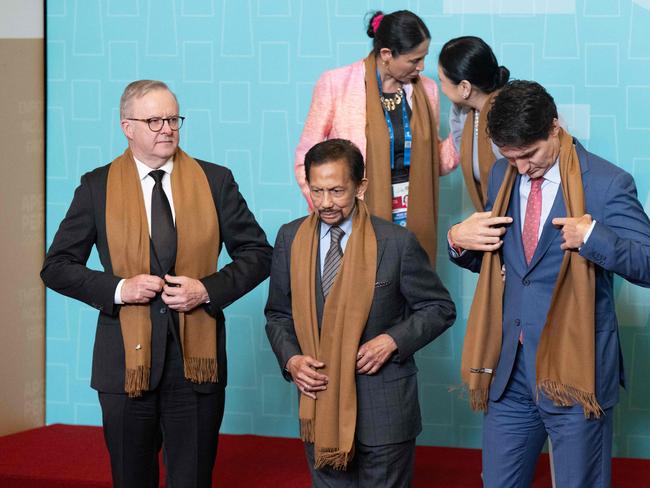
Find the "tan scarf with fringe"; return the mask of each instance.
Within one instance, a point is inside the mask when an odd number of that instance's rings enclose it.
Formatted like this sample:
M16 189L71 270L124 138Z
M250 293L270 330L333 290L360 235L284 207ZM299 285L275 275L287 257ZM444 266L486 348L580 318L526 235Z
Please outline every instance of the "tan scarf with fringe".
M536 381L538 390L544 393L558 406L582 405L585 417L599 418L602 410L596 398L595 379L595 265L575 252L565 251L538 347L536 361ZM501 274L501 261L499 251L484 253L478 282L468 320L461 365L461 375L470 392L470 402L473 409L486 411L490 384L500 355L502 332L502 307L504 285ZM568 217L580 217L585 214L584 192L579 160L570 134L559 129L560 148L559 161L563 195ZM492 210L492 216L505 216L516 177L516 169L508 167ZM519 232L512 228L508 232Z
M480 212L484 211L487 198L487 191L489 172L496 159L492 148L492 144L486 129L487 125L487 116L493 100L499 91L495 91L487 97L479 114L478 129L478 149L479 171L480 181L476 181L474 175L473 154L475 109L470 110L467 115L462 134L460 152L460 163L467 190L475 209Z
M219 246L219 232L217 212L206 175L198 163L179 148L174 156L174 166L171 175L172 192L176 219L177 249L175 268L177 275L199 279L216 271ZM106 230L111 263L115 275L129 278L141 274L150 274L150 242L149 229L140 179L131 150L128 149L111 163L108 175L106 205ZM148 390L151 364L151 332L150 305L121 305L119 316L125 351L125 391L131 397L141 396L143 391ZM183 352L185 377L193 383L217 382L216 344L216 327L214 318L210 317L202 306L191 311L179 314L179 329Z
M354 441L357 415L356 372L357 351L373 300L377 261L377 244L376 237L366 205L362 200L356 200L357 209L353 218L352 233L348 240L340 269L324 305L320 334L317 320L316 301L316 271L321 272L318 258L320 236L318 216L313 212L299 227L291 247L291 273L292 312L296 334L303 354L312 356L326 365L320 372L328 376L327 389L317 393L317 401L301 394L299 411L301 440L314 443L315 469L331 466L335 469L345 469L354 454Z
M413 88L411 125L412 133L411 161L409 179L409 199L407 211L407 226L416 236L428 255L431 263L435 269L437 246L437 237L436 233L438 213L439 153L436 120L423 86L418 79L412 83ZM390 163L390 139L381 102L376 76L377 67L375 55L371 52L365 60L366 110L366 176L369 182L365 197L370 213L392 222L392 183Z

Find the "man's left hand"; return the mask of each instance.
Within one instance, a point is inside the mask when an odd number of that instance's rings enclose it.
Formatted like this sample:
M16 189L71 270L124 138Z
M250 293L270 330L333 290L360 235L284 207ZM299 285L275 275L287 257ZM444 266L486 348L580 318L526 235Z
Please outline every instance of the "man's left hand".
M564 241L560 248L563 250L578 250L584 243L584 239L592 224L592 218L590 214L586 214L581 217L573 218L569 217L561 218L554 218L552 222L554 226L562 227L561 233Z
M203 284L198 280L184 276L177 276L165 275L165 285L161 296L163 300L170 308L179 312L186 312L190 311L209 300L209 296Z
M397 345L392 337L388 334L384 333L379 335L360 346L357 356L356 371L360 374L375 374L384 364L392 354L397 349Z

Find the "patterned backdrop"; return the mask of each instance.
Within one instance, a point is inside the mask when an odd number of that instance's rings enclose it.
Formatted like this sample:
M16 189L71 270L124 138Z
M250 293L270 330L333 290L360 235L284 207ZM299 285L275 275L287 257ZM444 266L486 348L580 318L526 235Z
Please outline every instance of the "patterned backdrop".
M83 172L110 161L126 147L119 125L118 99L126 83L137 78L164 79L178 95L185 121L180 143L191 155L230 166L247 201L272 242L280 225L304 214L307 210L293 177L293 154L310 101L312 88L321 71L362 58L370 49L363 19L368 10L411 9L423 17L433 36L425 74L435 77L437 52L448 38L472 34L484 38L516 79L536 79L550 90L568 127L587 147L634 174L642 202L650 211L650 81L650 0L52 0L47 2L47 241L49 245ZM297 395L283 378L265 337L263 311L268 285L267 281L226 310L230 372L223 432L286 436L297 436ZM460 354L466 319L477 279L447 262L442 231L440 235L438 269L459 308L458 324L418 354L424 430L418 441L422 444L473 447L480 446L480 416L471 412L458 390ZM89 386L96 310L47 291L47 421L98 425L102 421L96 393ZM615 413L615 456L650 457L650 293L618 280L616 291L628 386ZM442 229L468 215L471 205L459 171L441 180L440 225ZM446 137L449 102L441 100L441 134ZM89 265L100 266L94 254Z

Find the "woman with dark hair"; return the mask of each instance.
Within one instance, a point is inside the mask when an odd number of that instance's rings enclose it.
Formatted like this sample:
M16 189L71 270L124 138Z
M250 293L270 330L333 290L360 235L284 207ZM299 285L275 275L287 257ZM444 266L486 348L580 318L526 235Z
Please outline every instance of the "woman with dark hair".
M326 139L339 138L351 140L362 150L366 164L366 174L369 184L365 199L372 214L408 227L414 232L434 264L436 255L436 231L438 191L438 177L452 171L458 163L454 159L455 150L450 139L441 145L438 140L439 102L436 82L421 75L430 42L430 33L421 18L409 11L403 10L384 15L381 11L374 13L368 21L367 34L373 41L373 49L366 58L350 65L325 72L315 86L310 109L296 153L295 164L296 178L310 207L309 188L305 178L304 156L313 145Z
M453 103L450 113L450 134L459 157L467 189L477 211L483 211L486 201L489 170L496 159L502 156L490 140L485 129L487 113L494 97L509 79L509 70L503 66L499 66L492 50L482 39L472 36L465 36L449 40L442 48L439 57L438 72L442 91Z

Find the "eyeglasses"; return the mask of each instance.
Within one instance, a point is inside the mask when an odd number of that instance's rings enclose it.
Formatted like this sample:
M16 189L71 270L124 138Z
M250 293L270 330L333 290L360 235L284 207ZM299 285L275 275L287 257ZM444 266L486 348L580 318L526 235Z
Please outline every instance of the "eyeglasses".
M169 127L172 131L177 131L182 127L185 117L181 116L174 116L166 118L153 117L146 119L131 118L127 118L127 120L145 122L147 123L150 130L154 132L160 132L164 125L165 121L168 123Z

